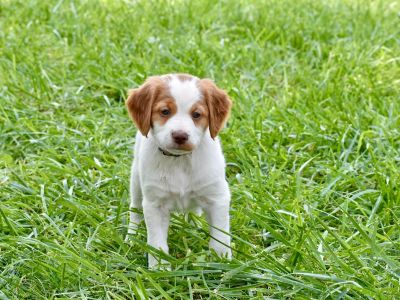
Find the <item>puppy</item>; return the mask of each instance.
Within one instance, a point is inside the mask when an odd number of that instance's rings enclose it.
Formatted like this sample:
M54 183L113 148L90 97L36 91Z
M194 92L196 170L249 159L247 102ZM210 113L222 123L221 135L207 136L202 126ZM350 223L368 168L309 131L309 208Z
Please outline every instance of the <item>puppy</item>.
M130 186L131 197L130 210L130 220L128 234L134 234L142 216L136 212L142 208L147 229L147 244L168 253L167 235L168 231L170 212L176 210L186 211L200 209L204 211L210 226L211 239L208 246L220 255L231 259L229 228L229 214L230 192L225 177L225 161L217 135L223 126L229 115L231 107L231 101L225 92L217 87L211 80L197 78L186 73L149 77L144 84L138 88L130 91L126 104L129 114L139 130L136 136ZM154 256L148 255L148 264L151 269L160 263Z

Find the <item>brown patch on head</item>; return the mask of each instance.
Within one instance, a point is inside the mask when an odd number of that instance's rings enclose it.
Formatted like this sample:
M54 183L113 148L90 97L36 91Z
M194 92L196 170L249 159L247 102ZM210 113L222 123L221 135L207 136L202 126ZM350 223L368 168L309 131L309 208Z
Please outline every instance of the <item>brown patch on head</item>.
M175 101L170 95L165 95L164 97L160 97L153 103L151 119L152 124L157 123L161 125L164 125L177 111L177 107ZM168 111L168 112L167 116L165 113Z
M215 138L224 125L229 116L230 111L232 103L225 91L217 87L214 82L208 79L203 79L198 82L201 91L202 91L206 105L207 105L209 116L208 118L210 134L212 138Z
M163 99L170 97L167 86L163 80L159 76L155 76L147 79L143 85L136 89L130 91L126 103L127 108L130 115L133 120L138 128L144 136L147 136L152 124L152 111L153 105Z
M193 79L195 77L189 74L185 74L181 73L183 74L176 74L177 78L181 81L189 81Z
M209 112L208 107L205 101L206 100L201 100L193 104L193 105L190 110L190 113L194 122L197 127L200 127L206 129L209 125Z

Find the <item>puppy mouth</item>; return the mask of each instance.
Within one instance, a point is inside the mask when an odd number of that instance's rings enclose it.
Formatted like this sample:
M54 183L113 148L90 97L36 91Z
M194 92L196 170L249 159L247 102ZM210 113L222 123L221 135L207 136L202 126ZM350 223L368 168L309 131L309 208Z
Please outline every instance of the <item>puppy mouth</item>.
M194 148L194 145L190 143L186 143L182 144L173 143L172 145L167 147L168 148L164 149L171 153L176 154L187 154L192 152Z

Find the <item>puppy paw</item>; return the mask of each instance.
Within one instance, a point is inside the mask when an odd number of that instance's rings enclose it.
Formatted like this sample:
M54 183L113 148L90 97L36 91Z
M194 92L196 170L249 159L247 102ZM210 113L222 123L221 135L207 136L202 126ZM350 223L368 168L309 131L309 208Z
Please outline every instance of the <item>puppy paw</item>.
M125 243L130 244L131 242L130 236L132 236L128 233L125 237L124 241Z
M209 245L210 249L212 249L216 252L218 256L231 260L232 256L232 253L231 248L215 240L211 239Z
M130 243L131 241L130 237L134 235L136 235L137 231L137 225L135 224L130 224L128 230L127 235L126 233L125 240L124 238L125 243Z
M148 268L152 270L158 270L171 271L171 264L167 261L162 259L158 259L151 255L149 255L148 258Z

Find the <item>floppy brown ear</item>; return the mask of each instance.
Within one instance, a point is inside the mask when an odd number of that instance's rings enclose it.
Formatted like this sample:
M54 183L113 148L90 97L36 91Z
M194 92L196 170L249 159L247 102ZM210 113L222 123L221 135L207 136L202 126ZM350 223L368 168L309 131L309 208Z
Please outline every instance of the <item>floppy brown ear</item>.
M127 109L132 119L142 134L147 137L147 135L151 127L151 116L153 103L159 92L159 89L162 82L158 77L150 77L142 86L136 89L130 90L126 103Z
M214 139L223 127L227 119L228 119L232 103L230 99L224 90L218 88L214 83L214 82L208 79L200 79L200 84L209 112L209 128L211 137Z

